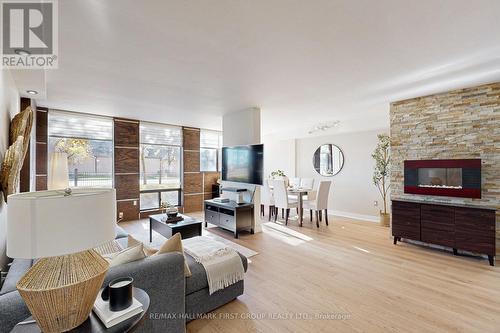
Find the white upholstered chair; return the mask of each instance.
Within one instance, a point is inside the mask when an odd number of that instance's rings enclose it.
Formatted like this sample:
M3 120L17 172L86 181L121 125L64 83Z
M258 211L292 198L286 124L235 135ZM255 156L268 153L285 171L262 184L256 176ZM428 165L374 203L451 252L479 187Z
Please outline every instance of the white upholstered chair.
M278 210L280 208L286 210L285 219L285 224L287 224L289 217L291 208L297 208L298 204L297 201L292 201L294 200L289 199L285 181L281 180L272 181L275 206L275 221L277 220Z
M292 187L299 187L301 182L301 179L297 177L293 177L295 178L289 178L289 186Z
M315 198L310 200L304 201L303 206L304 209L310 209L310 218L312 223L312 212L315 211L316 219L316 224L319 228L319 223L322 219L322 213L324 210L325 216L325 222L328 226L328 211L327 213L329 192L331 184L331 181L320 181L318 187Z
M314 178L301 178L300 183L300 187L306 189L313 189L314 185Z
M264 216L264 207L268 205L268 213L269 215L268 220L270 221L275 212L275 203L273 193L270 188L269 185L269 180L265 179L267 180L264 180L264 184L261 188L261 215Z

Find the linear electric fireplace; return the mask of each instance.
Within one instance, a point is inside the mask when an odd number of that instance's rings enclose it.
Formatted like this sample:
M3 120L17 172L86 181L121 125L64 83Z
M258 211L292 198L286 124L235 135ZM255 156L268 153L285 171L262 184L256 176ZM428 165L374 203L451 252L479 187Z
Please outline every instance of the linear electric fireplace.
M481 159L450 159L448 160L408 160L404 162L404 193L428 195L475 198L481 198Z

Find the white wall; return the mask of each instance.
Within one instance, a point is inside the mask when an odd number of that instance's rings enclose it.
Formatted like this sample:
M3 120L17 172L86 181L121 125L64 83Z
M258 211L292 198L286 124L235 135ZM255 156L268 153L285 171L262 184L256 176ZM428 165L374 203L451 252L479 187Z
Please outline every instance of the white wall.
M283 170L288 177L294 177L296 173L296 139L277 140L273 136L269 135L263 137L262 143L264 144L264 176L269 177L271 173L276 170Z
M0 72L0 159L2 162L6 150L8 147L8 141L10 120L19 109L19 95L17 89L10 73L8 70L2 69ZM6 230L7 206L2 197L0 200L0 267L4 268L7 262L6 251Z
M300 139L296 139L296 173L298 177L314 177L317 183L320 179L333 180L329 200L329 209L331 214L373 221L379 221L378 214L383 204L379 192L372 182L374 162L371 155L377 143L377 133L389 133L389 129L382 130L341 134ZM312 165L312 158L315 151L319 146L326 143L331 143L340 147L344 154L344 166L340 173L332 177L323 177L316 173ZM374 201L378 201L379 207L374 207Z

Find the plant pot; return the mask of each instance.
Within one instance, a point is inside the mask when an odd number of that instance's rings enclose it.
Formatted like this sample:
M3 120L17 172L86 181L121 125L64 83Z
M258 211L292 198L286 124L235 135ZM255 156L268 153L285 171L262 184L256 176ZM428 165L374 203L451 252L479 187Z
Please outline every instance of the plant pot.
M390 214L388 213L380 213L380 225L385 227L389 227L390 225Z

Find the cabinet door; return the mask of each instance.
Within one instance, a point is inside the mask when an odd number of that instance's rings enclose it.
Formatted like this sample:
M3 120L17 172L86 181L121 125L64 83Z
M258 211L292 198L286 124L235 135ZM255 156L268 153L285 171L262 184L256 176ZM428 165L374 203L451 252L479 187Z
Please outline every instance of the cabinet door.
M447 206L433 205L421 204L421 241L444 246L455 247L455 235L454 212L454 208Z
M393 236L406 238L416 240L420 240L420 203L415 203L399 201L392 201L392 232Z
M460 208L456 207L455 212L456 248L483 254L495 255L495 211L489 210L470 208Z

